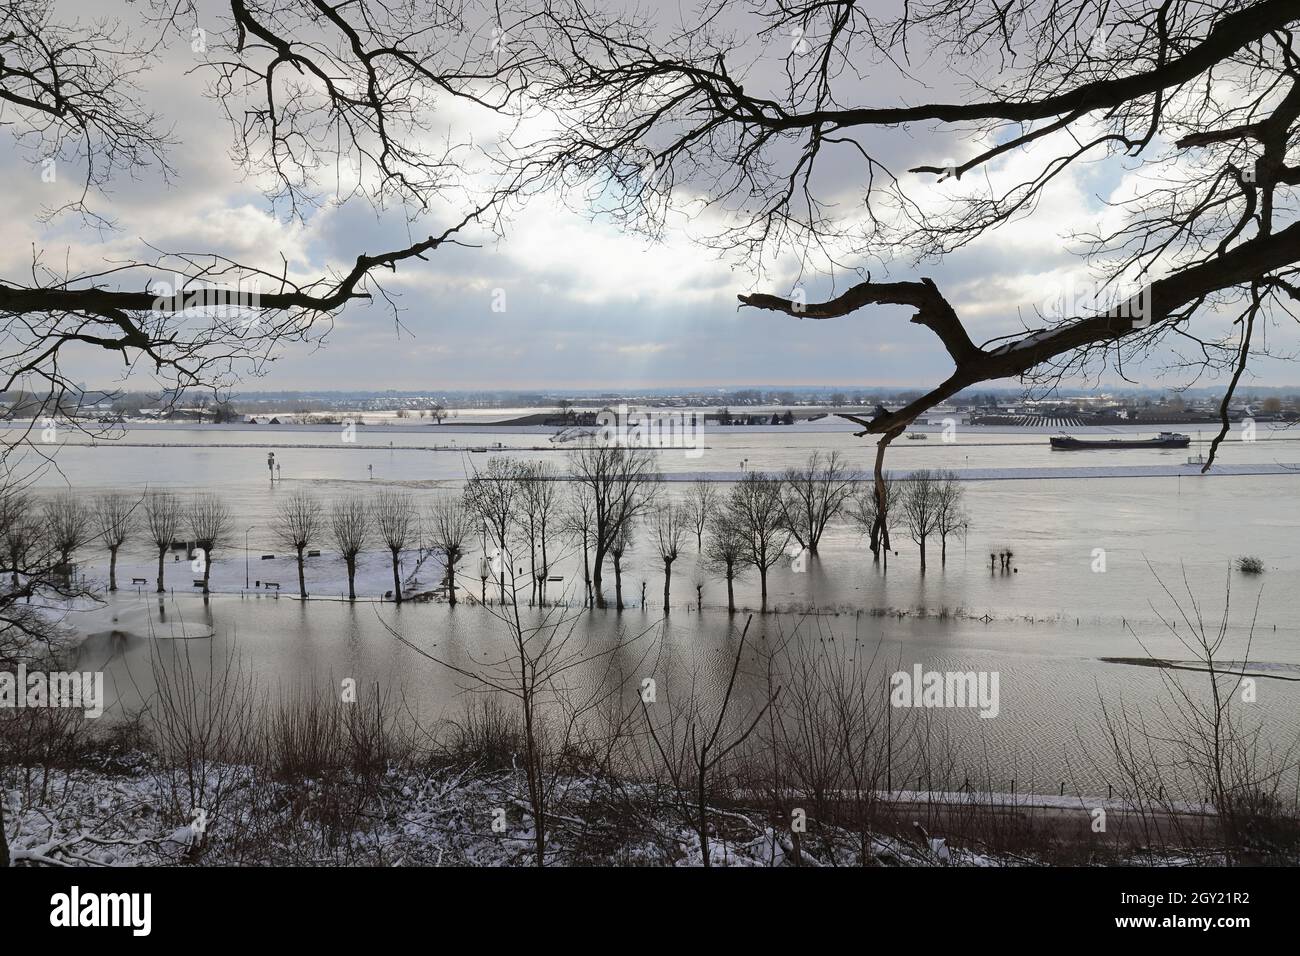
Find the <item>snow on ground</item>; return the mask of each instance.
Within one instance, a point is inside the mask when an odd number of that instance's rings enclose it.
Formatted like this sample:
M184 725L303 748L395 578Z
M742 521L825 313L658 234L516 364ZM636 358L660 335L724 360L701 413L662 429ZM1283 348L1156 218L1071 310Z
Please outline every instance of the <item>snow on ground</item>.
M316 781L276 782L250 768L212 767L206 777L209 796L220 786L224 790L220 811L199 814L189 810L189 797L173 788L173 778L137 754L111 770L52 771L45 780L38 769L23 787L19 769L10 772L0 795L6 802L6 826L13 865L104 866L206 864L529 866L535 863L535 836L526 798L526 783L520 771L477 772L471 767L391 770L365 792L363 812L347 815L357 794ZM689 866L701 864L699 838L659 796L635 784L578 776L557 781L546 850L548 863ZM792 864L796 851L790 833L774 831L761 810L711 808L710 863L721 866L776 866ZM878 837L872 841L870 863L888 865L992 865L996 862L981 854ZM800 865L854 864L847 850L833 859L804 847L798 853ZM628 798L640 802L638 813L629 812Z

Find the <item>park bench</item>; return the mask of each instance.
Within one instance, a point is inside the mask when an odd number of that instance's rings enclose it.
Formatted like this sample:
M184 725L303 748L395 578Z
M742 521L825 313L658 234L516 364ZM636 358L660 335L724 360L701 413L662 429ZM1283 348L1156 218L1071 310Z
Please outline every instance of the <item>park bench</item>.
M273 588L278 591L281 585L277 582L273 582L267 581L264 584L264 588Z
M134 577L132 579L132 585L147 585L148 581L146 578Z

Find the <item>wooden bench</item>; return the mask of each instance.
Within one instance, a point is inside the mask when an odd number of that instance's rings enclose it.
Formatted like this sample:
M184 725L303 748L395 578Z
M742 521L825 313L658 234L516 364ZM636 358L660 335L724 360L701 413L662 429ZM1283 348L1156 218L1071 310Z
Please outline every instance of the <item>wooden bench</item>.
M277 582L273 582L267 581L263 583L264 588L273 588L278 591L281 585Z
M194 587L203 587L205 582L201 579L196 579L192 582Z
M318 550L309 550L307 553L307 557L319 557L322 553Z
M132 579L132 585L147 585L148 581L146 578L134 577Z

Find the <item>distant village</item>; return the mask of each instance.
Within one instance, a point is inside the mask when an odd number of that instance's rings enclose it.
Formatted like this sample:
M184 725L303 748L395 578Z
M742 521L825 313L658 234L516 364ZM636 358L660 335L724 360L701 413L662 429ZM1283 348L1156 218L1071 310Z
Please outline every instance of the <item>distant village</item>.
M710 426L731 427L789 425L844 414L870 418L882 409L898 409L921 395L914 390L833 391L808 389L718 389L674 394L659 392L639 394L591 393L572 395L521 392L375 393L249 393L218 399L205 395L85 392L61 399L18 392L0 394L0 419L28 420L48 415L107 424L169 421L191 424L248 424L252 425L333 424L348 421L361 425L386 423L441 425L500 423L562 427L594 427L600 410L611 407L702 409ZM917 422L996 426L1061 427L1135 425L1174 426L1221 420L1222 393L1162 393L1152 390L1120 394L1105 393L1034 399L1008 392L965 393L926 412ZM1273 393L1247 393L1228 404L1228 420L1300 421L1300 395ZM461 411L474 412L471 420L460 421Z

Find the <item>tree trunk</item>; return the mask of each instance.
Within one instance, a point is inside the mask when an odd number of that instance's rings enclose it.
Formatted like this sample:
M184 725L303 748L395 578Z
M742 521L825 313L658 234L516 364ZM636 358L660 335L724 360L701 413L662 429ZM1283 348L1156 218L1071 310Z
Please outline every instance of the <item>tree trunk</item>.
M549 564L546 540L546 531L544 525L541 530L542 570L542 574L539 580L539 589L540 603L545 605L547 579L549 575Z
M592 585L590 557L588 535L584 529L583 536L584 583L585 591L584 606L590 606L592 595Z
M726 572L726 577L728 601L728 610L729 614L735 614L735 607L733 583L734 579L734 569L729 565Z
M206 599L210 592L209 585L212 562L212 556L210 550L205 548L204 551L204 567L202 592Z
M402 602L402 598L399 565L399 553L398 549L391 549L392 559L392 565L394 584L394 592L395 602L399 604Z
M166 546L160 546L158 552L158 558L157 593L161 594L165 592L164 583L164 561L166 550Z
M4 813L4 806L5 799L2 791L0 791L0 869L7 869L10 865L10 856L9 849L5 832Z
M616 554L613 559L615 574L616 600L616 610L621 611L624 609L622 593L621 576L621 557Z
M665 560L664 604L664 613L666 616L669 612L670 594L671 566L671 560Z
M350 601L355 601L356 597L355 590L356 554L349 556L345 556L345 561L347 569L349 594L348 595Z
M118 546L112 546L110 549L110 578L109 591L117 591L116 574L116 565Z
M530 594L534 604L540 604L540 586L536 570L536 543L530 538L530 569L531 583Z
M448 591L449 597L449 605L453 607L457 604L455 584L455 562L448 559L447 568Z
M598 541L592 563L592 590L596 606L601 609L605 609L607 605L603 591L603 565L605 558L605 551Z
M760 566L759 570L760 574L761 588L761 609L765 614L767 610L767 600L768 596L767 585L767 576L768 570L766 567Z
M308 595L305 588L304 546L300 545L297 549L297 562L299 586L300 600L305 600Z
M922 536L919 543L920 557L920 573L925 574L927 565L926 562L926 541L925 536Z

